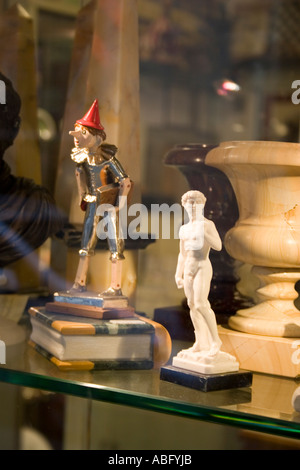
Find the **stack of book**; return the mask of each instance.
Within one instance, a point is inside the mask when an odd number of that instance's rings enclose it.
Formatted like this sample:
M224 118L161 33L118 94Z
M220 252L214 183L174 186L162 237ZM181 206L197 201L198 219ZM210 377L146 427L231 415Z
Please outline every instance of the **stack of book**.
M113 314L102 315L102 318L92 318L85 315L80 316L79 311L74 315L54 312L53 304L43 307L31 307L29 311L32 328L30 343L35 349L62 370L96 370L119 369L149 369L166 363L171 353L171 339L166 329L157 323L130 311L127 316L115 318Z

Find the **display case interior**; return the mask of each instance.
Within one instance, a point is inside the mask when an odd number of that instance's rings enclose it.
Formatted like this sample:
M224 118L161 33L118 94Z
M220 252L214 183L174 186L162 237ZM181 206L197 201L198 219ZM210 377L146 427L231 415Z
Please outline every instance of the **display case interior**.
M276 316L277 305L294 305L283 314L298 324L299 300L299 197L297 156L299 141L300 38L298 32L300 5L292 0L187 0L19 0L0 0L0 390L7 407L0 414L5 433L0 438L0 448L78 448L113 449L162 447L176 449L183 445L187 448L298 448L299 415L291 403L298 381L298 333L272 341L283 312ZM85 230L83 213L79 206L72 154L74 122L84 116L96 98L108 141L118 148L122 174L130 177L133 187L127 226L135 231L136 239L125 238L123 267L112 274L107 243L97 239L94 257L90 257L86 283L89 291L102 292L116 279L135 315L163 328L153 341L164 341L163 362L172 343L170 362L183 347L191 347L195 337L185 293L176 287L175 276L179 246L179 230L185 214L179 207L182 194L196 189L206 194L205 217L217 226L223 248L210 254L213 271L209 298L224 345L234 352L232 341L237 341L240 356L254 376L252 386L206 393L160 379L160 369L63 371L27 344L32 330L29 313L53 302L55 293L70 291L76 276L81 238ZM275 326L267 321L268 339L258 343L256 335L262 333L260 317L249 326L243 313L263 308L266 296L276 318ZM280 242L280 255L274 263L270 246ZM248 346L242 349L240 333L250 335ZM280 163L274 168L276 149L282 149ZM251 144L255 142L266 142L267 152ZM236 322L247 323L247 331L239 331ZM99 415L107 425L107 434L102 431ZM234 332L234 340L225 335L223 328ZM267 343L268 355L258 346ZM291 162L288 156L295 152L296 158ZM288 321L283 328L292 328Z

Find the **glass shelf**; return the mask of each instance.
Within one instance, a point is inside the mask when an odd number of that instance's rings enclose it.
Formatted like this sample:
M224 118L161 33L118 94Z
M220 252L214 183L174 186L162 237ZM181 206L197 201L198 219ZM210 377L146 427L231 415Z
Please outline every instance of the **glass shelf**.
M73 371L63 372L28 345L24 343L12 353L8 352L5 365L0 365L0 381L2 382L85 398L180 416L261 432L300 439L300 413L295 412L291 403L292 396L297 386L297 380L253 373L253 387L210 392L202 392L161 380L159 370L99 371ZM174 354L186 344L173 341Z

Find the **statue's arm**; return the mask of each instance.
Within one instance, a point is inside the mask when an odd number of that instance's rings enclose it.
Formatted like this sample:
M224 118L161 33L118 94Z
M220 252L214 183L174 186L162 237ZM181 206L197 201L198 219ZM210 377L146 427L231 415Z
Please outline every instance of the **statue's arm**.
M123 168L121 164L116 157L112 157L108 162L108 166L110 170L119 183L119 194L117 207L120 209L124 206L127 201L127 197L131 189L132 185L132 181Z
M79 204L83 211L84 210L86 209L85 204L86 206L84 199L87 192L87 188L85 176L83 169L81 165L77 165L75 170L75 174L77 185L78 194L79 200Z
M205 219L204 222L204 232L205 240L211 248L217 251L221 251L222 247L222 242L214 223L212 221Z
M175 281L178 288L182 288L183 287L184 279L184 273L185 257L184 242L181 238L180 241L180 249L178 257L176 270L175 275Z

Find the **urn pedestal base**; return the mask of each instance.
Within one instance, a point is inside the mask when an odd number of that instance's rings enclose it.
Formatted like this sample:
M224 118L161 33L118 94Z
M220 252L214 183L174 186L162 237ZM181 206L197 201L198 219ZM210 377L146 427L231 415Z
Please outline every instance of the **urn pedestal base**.
M230 354L235 356L240 365L240 368L249 371L287 377L294 378L300 375L300 339L255 335L232 330L228 327L218 326L219 336L222 342L222 350Z
M300 279L300 269L285 269L261 267L255 266L252 270L253 274L259 279L260 286L256 292L258 303L250 308L238 310L236 314L230 318L228 323L231 328L242 332L267 336L276 336L294 338L300 338L300 312L295 303L298 297L295 285Z

